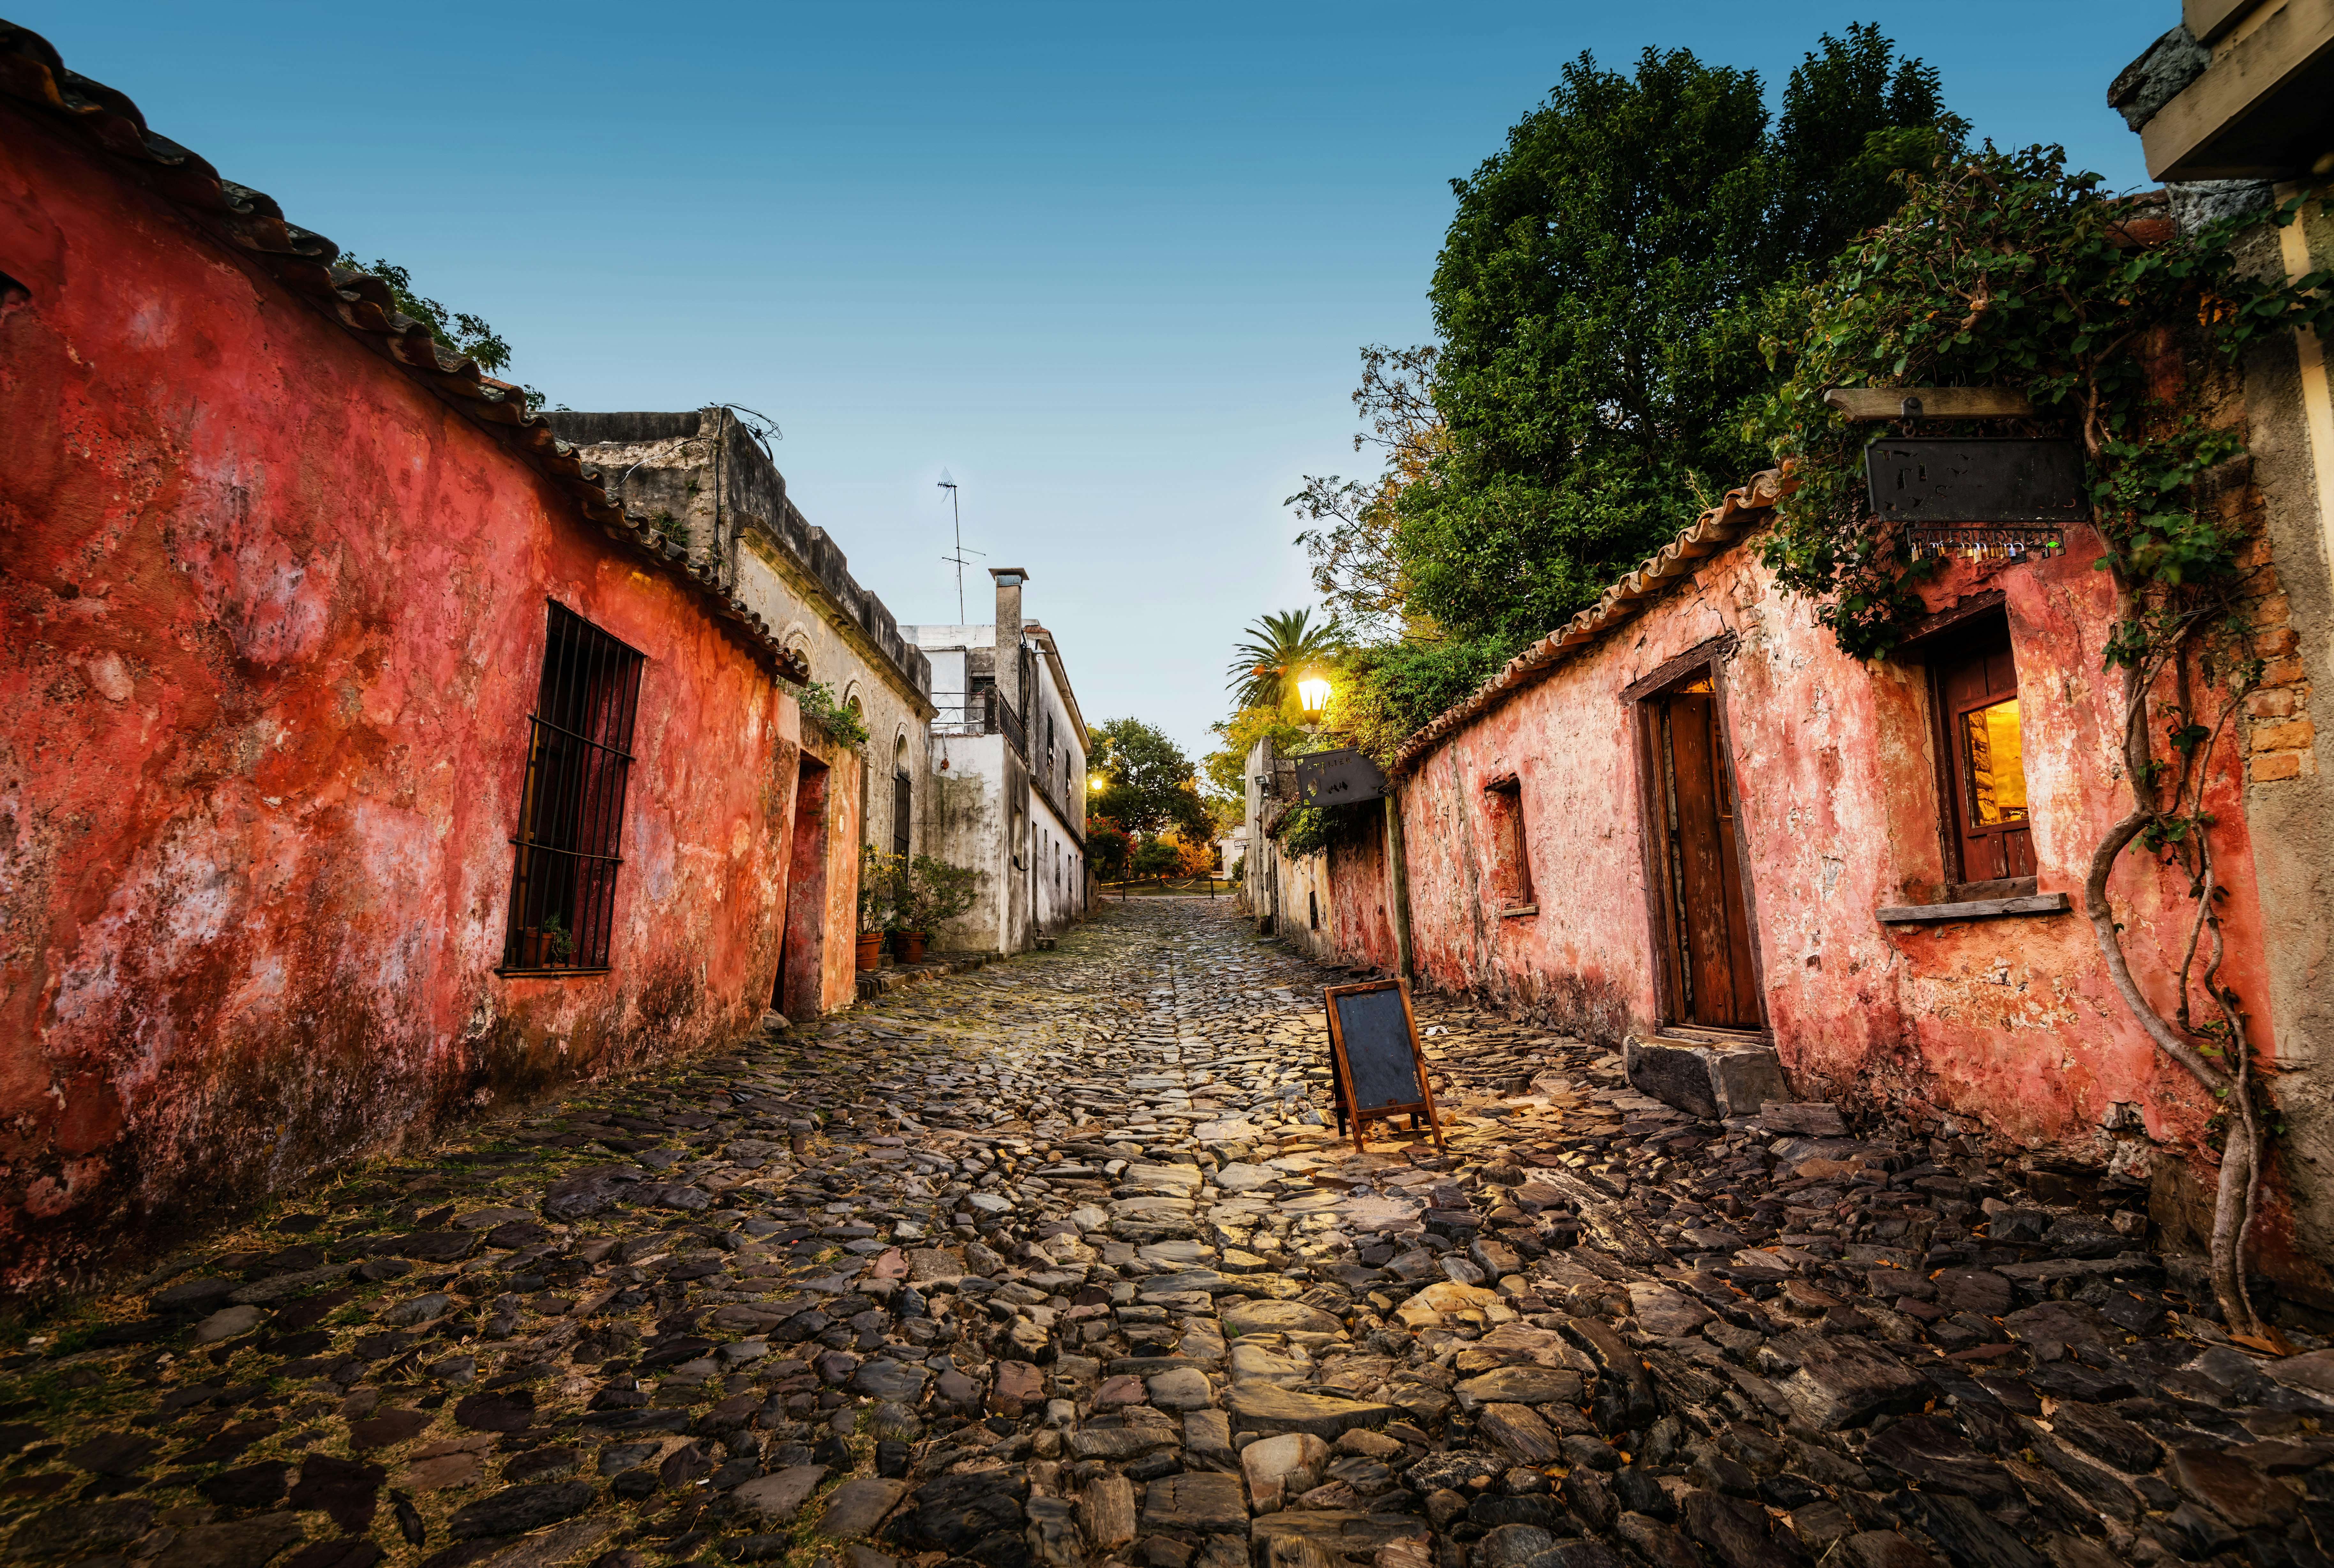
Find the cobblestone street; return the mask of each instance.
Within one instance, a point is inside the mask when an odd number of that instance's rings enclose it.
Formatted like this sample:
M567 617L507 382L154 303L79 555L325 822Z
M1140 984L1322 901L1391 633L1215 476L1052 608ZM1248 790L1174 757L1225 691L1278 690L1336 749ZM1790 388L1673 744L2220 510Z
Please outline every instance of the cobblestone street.
M1113 904L1055 949L907 990L809 1027L479 1125L467 1144L366 1166L10 1340L0 1377L0 1511L12 1559L149 1568L786 1562L844 1568L1370 1563L1379 1568L2099 1568L2175 1560L2309 1568L2334 1541L2334 1352L2296 1329L2282 1347L2233 1345L2204 1312L2198 1278L2140 1247L2136 1213L2049 1205L2007 1151L1941 1129L1847 1125L1827 1105L1705 1122L1629 1090L1615 1056L1492 1013L1421 998L1452 1147L1374 1127L1366 1156L1335 1133L1319 987L1345 979L1256 935L1226 901Z

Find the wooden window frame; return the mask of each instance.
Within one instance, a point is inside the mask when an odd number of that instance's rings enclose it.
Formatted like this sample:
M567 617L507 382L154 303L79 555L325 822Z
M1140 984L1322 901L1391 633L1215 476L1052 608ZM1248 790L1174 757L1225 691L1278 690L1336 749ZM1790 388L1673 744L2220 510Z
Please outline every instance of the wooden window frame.
M1943 684L1945 662L1998 619L2007 638L2009 630L2003 595L1997 591L1972 597L1916 628L1917 641L1899 653L1921 659L1929 710L1929 727L1934 762L1935 822L1944 880L1942 904L2033 898L2039 895L2039 876L1967 880L1961 820L1962 799L1958 773L1959 744ZM2014 669L2017 656L2015 638L2009 638ZM2018 684L2022 696L2022 674Z
M1747 797L1736 769L1726 666L1740 641L1731 629L1667 661L1624 688L1618 697L1631 708L1639 800L1641 867L1659 1030L1664 1036L1717 1041L1772 1040L1772 1021L1764 982L1753 984L1760 1022L1756 1029L1714 1030L1688 1021L1683 995L1668 956L1683 951L1683 934L1677 929L1667 854L1668 806L1664 791L1658 715L1652 701L1706 675L1711 682L1717 730L1735 806L1734 855L1753 976L1765 976L1763 940L1747 843Z
M1537 915L1538 909L1532 871L1519 775L1509 772L1486 780L1481 788L1493 832L1493 879L1501 918L1519 918Z

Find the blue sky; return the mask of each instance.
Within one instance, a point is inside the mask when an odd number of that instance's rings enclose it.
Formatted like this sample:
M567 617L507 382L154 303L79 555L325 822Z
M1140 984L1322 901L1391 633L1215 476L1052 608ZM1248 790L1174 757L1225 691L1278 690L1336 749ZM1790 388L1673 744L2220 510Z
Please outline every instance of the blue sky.
M1998 143L2058 142L2118 187L2145 184L2136 142L2103 102L2112 75L2177 18L2173 2L1971 0L1923 6L1706 3L1105 6L503 5L122 5L12 0L7 15L51 38L72 68L131 94L154 125L352 251L409 266L426 294L487 317L517 350L511 373L576 409L685 408L727 400L775 416L792 494L903 623L957 619L942 467L961 483L966 544L1029 570L1028 611L1056 632L1089 721L1132 713L1160 724L1196 754L1226 706L1221 673L1240 625L1309 597L1284 500L1309 472L1349 472L1357 345L1426 338L1425 287L1452 204L1447 180L1472 170L1582 49L1621 67L1649 44L1760 71L1772 93L1820 33L1870 19L1942 70L1947 102ZM967 583L973 619L985 620L986 573Z

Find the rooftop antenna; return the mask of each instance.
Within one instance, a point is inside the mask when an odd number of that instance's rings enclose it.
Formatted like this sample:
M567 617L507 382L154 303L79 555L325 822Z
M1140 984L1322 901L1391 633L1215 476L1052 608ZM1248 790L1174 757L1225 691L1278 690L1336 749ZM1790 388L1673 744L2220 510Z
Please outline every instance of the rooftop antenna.
M960 511L959 508L959 488L948 470L944 468L937 487L946 489L950 497L956 550L952 555L941 557L943 561L954 564L956 567L960 603L960 625L966 624L963 580L963 568L968 564L967 552L961 543ZM975 550L969 553L974 556L985 556L985 552Z

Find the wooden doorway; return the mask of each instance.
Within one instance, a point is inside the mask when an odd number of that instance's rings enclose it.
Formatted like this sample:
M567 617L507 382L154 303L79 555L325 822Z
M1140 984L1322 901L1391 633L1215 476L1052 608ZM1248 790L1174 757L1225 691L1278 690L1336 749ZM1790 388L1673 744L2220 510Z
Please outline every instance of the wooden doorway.
M1664 1023L1722 1031L1760 1031L1764 1022L1740 838L1733 775L1714 659L1639 701L1647 777L1649 883L1654 894L1654 928L1661 958Z
M827 895L827 810L830 770L826 765L806 758L801 761L796 792L779 968L771 1004L792 1022L817 1017L822 1011Z

